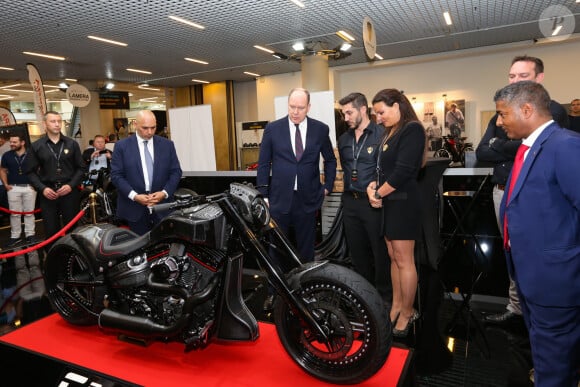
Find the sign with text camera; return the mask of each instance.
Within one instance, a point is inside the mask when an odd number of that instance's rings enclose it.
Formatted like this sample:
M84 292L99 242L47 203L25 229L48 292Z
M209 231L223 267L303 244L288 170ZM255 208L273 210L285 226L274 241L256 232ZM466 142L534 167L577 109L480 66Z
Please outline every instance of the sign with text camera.
M89 104L91 100L91 96L89 90L85 86L78 84L74 84L67 88L66 92L67 98L72 105L76 107L84 107Z

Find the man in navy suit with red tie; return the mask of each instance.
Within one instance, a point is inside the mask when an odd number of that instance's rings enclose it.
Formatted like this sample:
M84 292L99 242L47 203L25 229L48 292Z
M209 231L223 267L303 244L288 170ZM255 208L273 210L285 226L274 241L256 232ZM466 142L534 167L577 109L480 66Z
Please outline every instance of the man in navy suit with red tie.
M154 135L156 130L156 119L154 113L148 110L144 110L137 113L136 120L136 134L116 143L111 164L111 179L118 191L117 217L127 221L131 230L141 235L151 230L152 226L159 222L163 214L151 213L150 207L163 201L172 196L178 186L182 173L173 142L160 136Z
M306 89L296 88L291 91L288 98L288 115L267 125L261 142L257 173L257 186L269 201L270 211L273 218L286 234L293 226L298 250L303 261L313 261L316 232L316 213L321 207L325 196L332 191L336 173L336 159L329 136L329 127L320 121L307 117L310 107L310 94ZM320 154L324 160L324 184L321 183L320 172Z
M500 215L504 228L504 244L509 272L516 284L521 303L524 320L528 329L531 344L536 386L577 387L580 375L580 178L578 171L580 163L580 135L559 126L553 119L549 109L551 98L542 85L532 81L523 81L511 84L498 91L494 98L498 115L497 124L503 127L510 139L523 139L520 151L521 169L518 154L507 183L500 209Z

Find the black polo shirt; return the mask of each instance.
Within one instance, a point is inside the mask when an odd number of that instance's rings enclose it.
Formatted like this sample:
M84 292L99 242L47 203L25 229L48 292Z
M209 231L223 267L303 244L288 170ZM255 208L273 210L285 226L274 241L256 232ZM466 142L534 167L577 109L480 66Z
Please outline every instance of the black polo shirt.
M30 184L27 176L25 173L25 161L28 155L27 151L19 157L15 150L10 150L2 155L1 164L2 168L8 169L7 180L9 185L18 184Z
M354 129L351 128L340 136L338 143L339 156L343 172L344 190L351 191L366 192L367 185L372 181L376 181L377 177L376 169L377 167L376 163L378 151L385 132L385 128L371 121L367 128L363 131L363 135L359 139L358 143L356 143ZM352 171L356 166L357 177L355 182L352 178Z
M85 166L79 146L77 142L71 138L61 134L58 143L53 143L46 134L33 143L30 148L28 157L26 159L26 172L30 182L38 192L42 192L47 186L54 189L57 184L62 185L67 184L74 188L79 185L82 181Z

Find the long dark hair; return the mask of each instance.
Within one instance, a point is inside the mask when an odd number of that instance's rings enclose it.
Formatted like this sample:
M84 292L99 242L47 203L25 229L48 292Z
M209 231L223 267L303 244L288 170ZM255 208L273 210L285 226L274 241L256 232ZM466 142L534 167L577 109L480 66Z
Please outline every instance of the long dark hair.
M420 122L409 100L403 93L396 89L383 89L376 94L372 101L373 106L375 103L384 102L387 106L392 107L394 103L398 103L400 112L401 118L398 124L392 129L396 129L404 127L408 123L413 121Z

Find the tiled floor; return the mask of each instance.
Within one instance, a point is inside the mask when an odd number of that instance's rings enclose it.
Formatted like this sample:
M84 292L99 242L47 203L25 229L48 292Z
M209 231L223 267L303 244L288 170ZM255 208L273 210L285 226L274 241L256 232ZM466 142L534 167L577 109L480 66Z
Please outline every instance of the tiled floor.
M446 386L530 386L528 372L531 367L529 359L529 345L524 326L512 326L507 329L502 329L482 326L482 330L475 329L477 324L481 324L482 318L485 314L503 311L505 299L495 297L475 296L471 304L475 320L460 318L451 333L447 331L461 300L460 295L445 293L443 287L437 285L422 291L423 306L421 323L417 324L414 334L402 343L415 349L415 362L416 382L419 387ZM261 320L269 320L260 309L265 291L263 285L256 294L250 295L249 306ZM4 225L0 230L0 246L4 246L8 236L9 229ZM11 325L0 326L0 334L4 334L16 328ZM462 314L464 318L468 316L468 312L464 310ZM468 341L465 334L468 329L470 333ZM37 222L38 229L41 233L42 226ZM466 327L465 321L470 324Z

